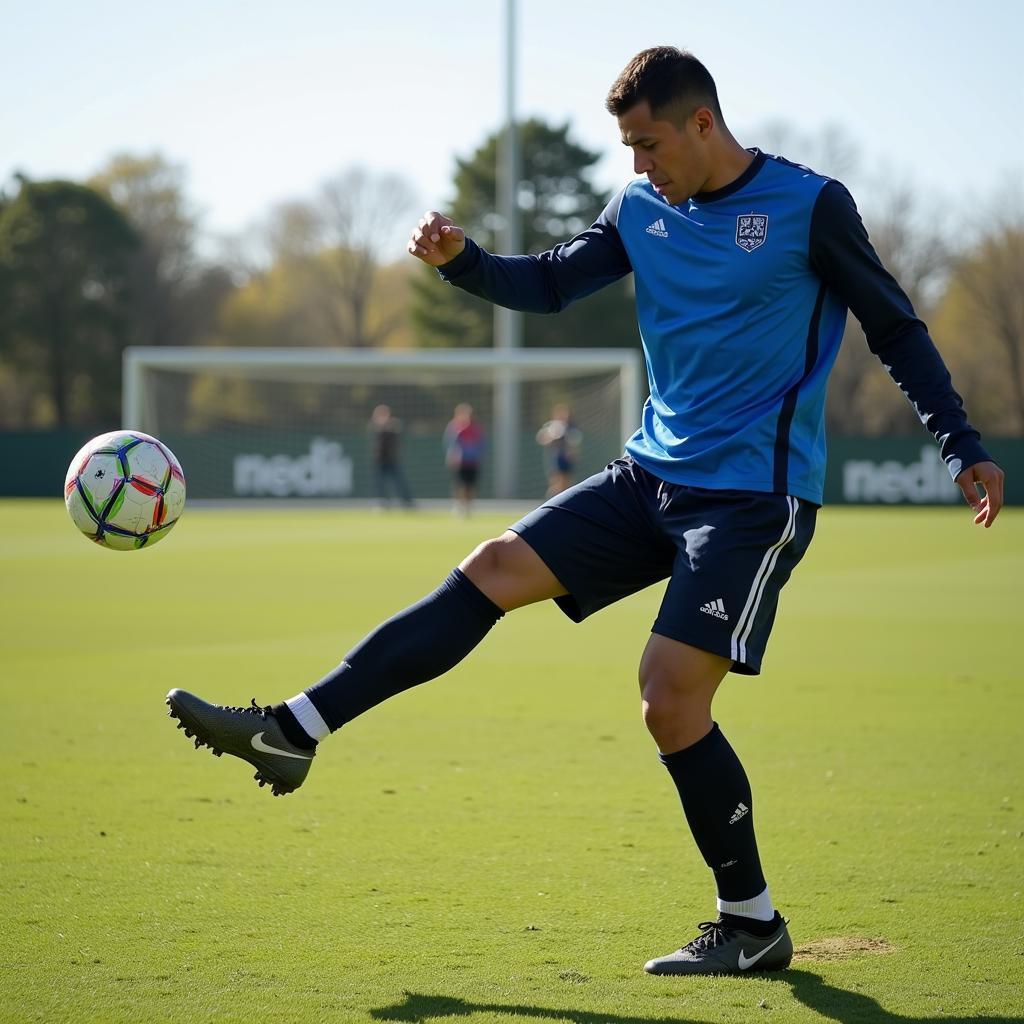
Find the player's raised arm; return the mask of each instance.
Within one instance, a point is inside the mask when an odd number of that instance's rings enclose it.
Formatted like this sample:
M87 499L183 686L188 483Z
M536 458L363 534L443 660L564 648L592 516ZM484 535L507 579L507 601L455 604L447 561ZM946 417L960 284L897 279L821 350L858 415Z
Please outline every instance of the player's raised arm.
M501 306L532 313L553 313L632 272L632 266L619 233L616 221L622 195L620 191L591 226L571 239L537 255L496 255L485 251L447 218L433 212L426 214L410 241L409 252L436 268L442 279L459 288Z
M430 266L439 267L450 261L462 252L465 247L465 232L449 218L435 211L427 211L421 219L412 234L407 248L410 253Z

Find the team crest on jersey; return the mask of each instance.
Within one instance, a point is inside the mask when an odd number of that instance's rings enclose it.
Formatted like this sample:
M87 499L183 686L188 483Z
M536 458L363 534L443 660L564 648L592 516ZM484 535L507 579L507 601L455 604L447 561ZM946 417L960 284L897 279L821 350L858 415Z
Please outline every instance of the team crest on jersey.
M766 239L768 224L768 215L751 213L738 216L735 241L738 246L749 253L763 245Z

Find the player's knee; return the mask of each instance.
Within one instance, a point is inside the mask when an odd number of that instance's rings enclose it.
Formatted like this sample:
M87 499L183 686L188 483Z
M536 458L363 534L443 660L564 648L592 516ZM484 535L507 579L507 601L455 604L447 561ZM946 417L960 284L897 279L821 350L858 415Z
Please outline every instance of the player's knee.
M647 649L640 665L640 682L643 718L647 729L663 751L675 750L694 742L707 732L711 723L711 705L720 677L717 665L706 665L700 657L687 657L688 652L661 644L652 644Z
M482 542L462 563L463 570L474 580L483 581L495 580L508 575L513 568L509 548L509 543L504 535Z
M459 567L479 589L502 610L507 611L532 603L565 594L565 590L543 561L515 531L507 531L500 536L481 543Z
M709 708L708 703L696 698L695 690L677 686L674 681L662 677L654 676L642 683L641 691L643 718L649 730L655 735L665 727L677 725L685 721L695 713Z
M669 705L687 699L696 693L708 689L708 674L698 659L691 656L692 649L682 645L667 645L663 643L656 643L652 640L645 650L639 666L639 684L644 697Z
M661 751L667 753L689 746L706 734L712 725L710 698L700 690L683 690L651 681L642 689L642 712L645 725Z

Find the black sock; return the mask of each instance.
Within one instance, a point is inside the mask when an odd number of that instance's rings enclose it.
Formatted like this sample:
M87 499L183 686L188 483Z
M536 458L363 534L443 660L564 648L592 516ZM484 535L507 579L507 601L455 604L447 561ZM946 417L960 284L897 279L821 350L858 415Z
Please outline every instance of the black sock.
M692 745L674 753L660 755L678 790L687 821L701 854L714 873L719 898L732 902L751 899L762 893L766 886L759 859L753 825L751 790L741 763L716 723L708 734Z
M504 613L457 567L433 593L384 622L349 652L339 667L304 692L333 731L395 694L439 676L457 664L472 651Z
M720 913L720 918L724 924L732 928L744 931L759 937L766 937L776 931L782 923L782 916L776 911L771 921L765 921L740 915L729 914L724 912Z
M291 710L286 703L282 702L271 707L271 711L277 719L284 736L295 746L303 749L314 750L318 743L304 730Z

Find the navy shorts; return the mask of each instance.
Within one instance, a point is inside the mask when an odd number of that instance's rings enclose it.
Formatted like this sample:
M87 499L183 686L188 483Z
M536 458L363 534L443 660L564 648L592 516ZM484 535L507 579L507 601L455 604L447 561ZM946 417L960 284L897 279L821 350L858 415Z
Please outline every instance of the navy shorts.
M779 594L812 539L818 506L790 496L748 491L697 488L661 481L625 455L600 472L555 497L510 527L534 549L569 593L555 600L568 617L578 622L611 603L667 578L669 583L651 631L731 659L736 673L758 674L777 609Z

